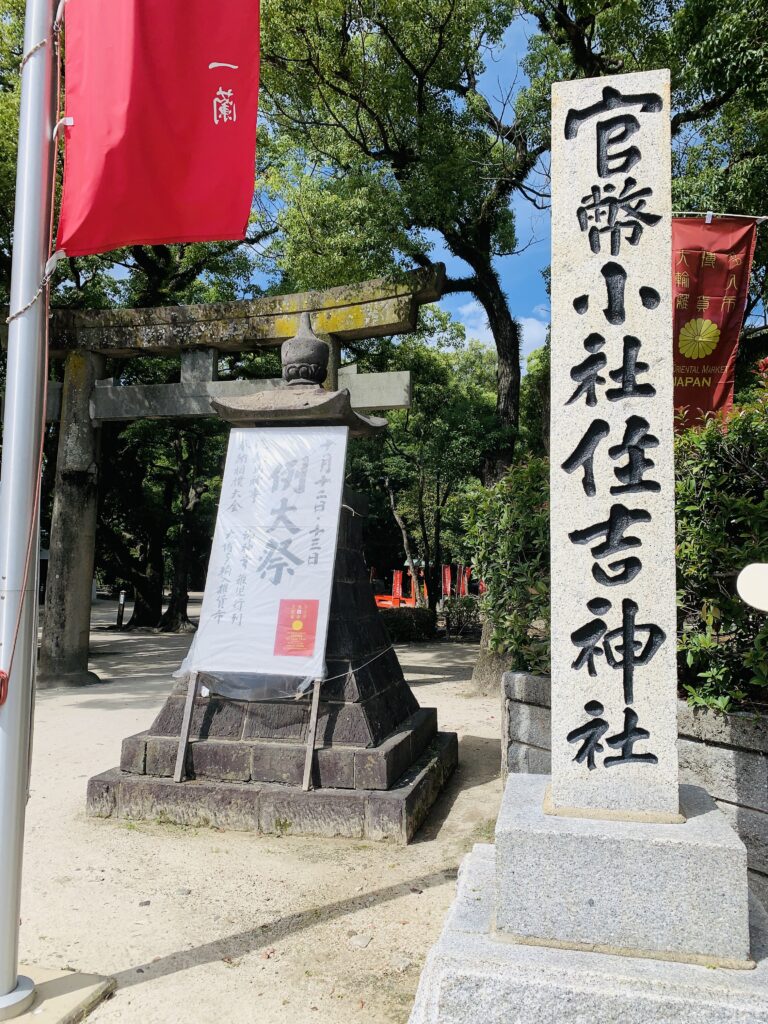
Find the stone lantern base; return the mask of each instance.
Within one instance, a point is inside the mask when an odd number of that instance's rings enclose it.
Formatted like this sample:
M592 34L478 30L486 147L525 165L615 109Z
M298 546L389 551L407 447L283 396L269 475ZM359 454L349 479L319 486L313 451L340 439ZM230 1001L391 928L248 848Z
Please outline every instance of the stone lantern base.
M362 553L362 525L368 508L365 500L347 490L344 495L336 559L326 654L329 681L322 686L313 767L313 790L302 790L310 714L310 698L258 701L228 700L213 693L196 698L184 783L172 781L186 694L185 684L176 684L149 730L123 740L121 765L88 781L87 811L91 816L170 821L175 823L238 830L410 841L456 766L458 757L457 734L439 732L435 708L421 708L406 682L374 599Z

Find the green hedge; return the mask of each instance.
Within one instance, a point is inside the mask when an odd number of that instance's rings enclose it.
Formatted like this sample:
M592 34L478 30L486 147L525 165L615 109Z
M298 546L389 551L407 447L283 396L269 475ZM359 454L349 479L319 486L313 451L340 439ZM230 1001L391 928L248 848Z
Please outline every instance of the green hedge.
M676 445L676 491L679 634L679 679L691 702L730 711L734 706L768 701L768 615L753 610L737 596L735 583L740 570L752 562L768 560L768 391L762 399L731 414L724 427L713 419L700 431L689 430L679 436Z
M768 391L757 400L733 413L725 423L712 418L703 428L684 431L676 439L676 482L679 682L690 702L727 711L768 702L768 616L751 609L736 596L735 579L745 564L768 559ZM549 601L548 462L535 456L524 466L514 466L498 484L473 496L466 520L477 573L487 584L486 609L493 625L492 648L509 654L513 669L549 673Z
M466 542L472 551L476 574L486 583L485 610L492 624L491 649L510 655L510 668L548 674L550 663L549 630L549 460L532 456L525 465L513 466L499 483L488 489L479 488L472 494L465 522L468 531Z
M390 638L392 643L404 643L434 640L436 634L436 614L428 608L408 607L380 609Z
M479 634L482 626L481 619L481 601L476 597L467 595L462 597L455 597L445 600L443 610L447 637L452 638L468 637L473 634Z

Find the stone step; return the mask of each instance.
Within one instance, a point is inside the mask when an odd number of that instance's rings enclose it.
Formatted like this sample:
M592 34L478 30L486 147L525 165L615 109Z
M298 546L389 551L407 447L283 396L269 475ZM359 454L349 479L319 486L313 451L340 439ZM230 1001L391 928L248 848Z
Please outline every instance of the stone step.
M198 779L176 784L170 779L128 773L116 768L88 780L87 813L92 816L158 821L183 825L275 834L292 834L410 842L457 765L458 745L455 733L438 733L431 744L390 790L316 789L306 793L297 787L273 783L227 782Z
M437 731L437 714L434 708L423 708L416 712L376 747L330 746L316 748L313 775L314 786L326 788L385 790L391 787L432 741ZM208 739L191 742L188 748L186 773L188 778L209 779L233 782L272 782L301 786L306 752L305 742L288 743L255 738L247 740ZM178 746L177 737L154 736L144 732L123 740L120 769L133 774L168 777L173 775Z

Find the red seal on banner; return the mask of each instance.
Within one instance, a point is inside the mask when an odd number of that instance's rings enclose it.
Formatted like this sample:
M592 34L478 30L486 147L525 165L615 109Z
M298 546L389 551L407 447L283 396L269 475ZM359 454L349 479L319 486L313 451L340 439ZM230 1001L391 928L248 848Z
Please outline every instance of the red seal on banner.
M314 652L316 638L319 604L319 600L280 600L275 640L274 652L275 656L295 656L310 657Z

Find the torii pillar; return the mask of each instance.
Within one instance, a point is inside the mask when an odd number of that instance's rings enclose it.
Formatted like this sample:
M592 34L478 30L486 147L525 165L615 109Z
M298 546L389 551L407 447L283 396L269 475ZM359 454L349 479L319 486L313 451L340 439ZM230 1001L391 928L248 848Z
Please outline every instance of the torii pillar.
M100 430L92 424L89 412L89 402L96 380L104 375L104 357L88 351L72 351L66 359L51 534L61 542L51 548L37 681L39 689L62 685L83 685L100 682L99 677L88 670L89 639L97 514Z
M412 272L400 283L378 280L326 290L219 304L80 312L61 310L53 314L51 357L66 359L63 389L54 385L49 396L48 419L61 418L48 576L38 683L43 687L97 683L99 678L87 669L98 496L99 436L102 421L144 418L184 418L211 414L210 399L246 395L278 384L269 380L217 382L215 368L218 353L241 352L281 344L296 334L302 312L310 314L313 326L337 355L345 342L414 332L420 307L441 297L445 270L440 266L434 273ZM105 359L144 356L181 356L181 384L118 388L103 380ZM350 375L339 382L349 388L355 409L366 411L409 404L408 374ZM393 404L382 398L382 378L404 396ZM333 387L339 383L335 370L330 376Z

